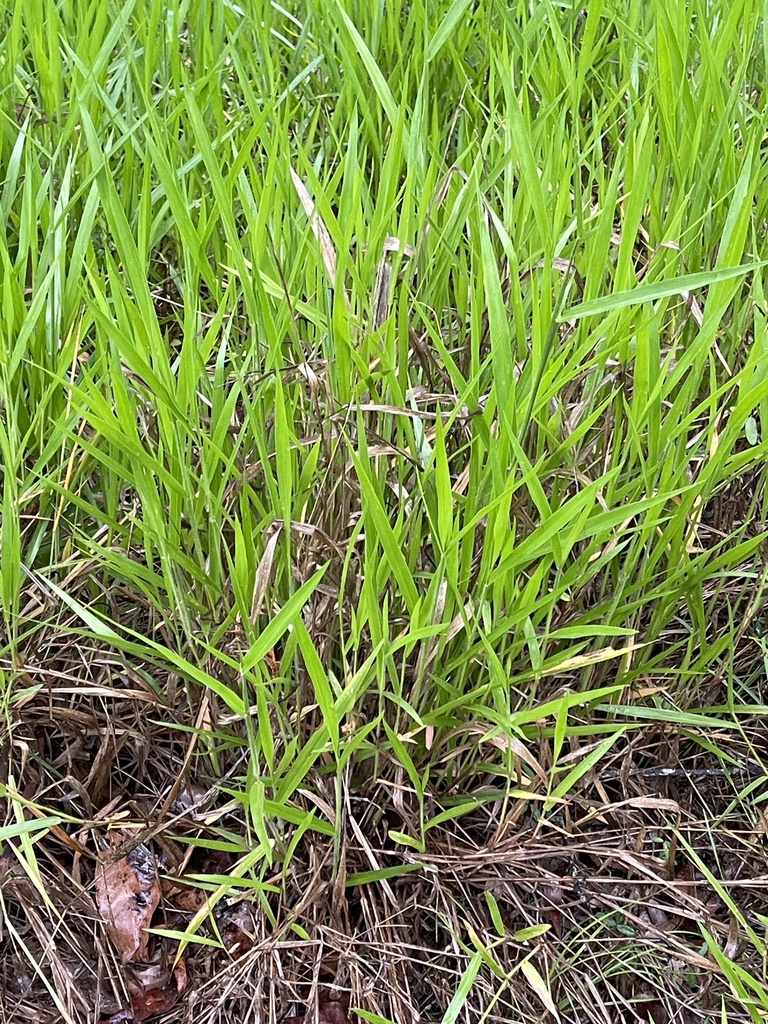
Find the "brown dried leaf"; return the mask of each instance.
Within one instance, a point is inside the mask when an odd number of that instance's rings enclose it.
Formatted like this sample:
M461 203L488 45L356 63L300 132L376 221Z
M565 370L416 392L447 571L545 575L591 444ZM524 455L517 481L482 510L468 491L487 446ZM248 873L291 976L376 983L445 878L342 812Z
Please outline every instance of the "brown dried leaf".
M195 888L185 888L177 892L172 896L171 901L175 908L182 912L194 914L201 910L206 902L206 895L202 890Z
M133 1010L129 1007L127 1007L118 1011L109 1017L110 1018L103 1019L103 1024L129 1024L135 1020Z
M220 932L224 945L230 954L238 956L252 948L254 944L254 938L255 924L250 906L246 903L242 902L231 908L224 909L219 918L219 924Z
M120 1010L105 1021L104 1024L126 1024L144 1021L151 1017L166 1013L174 1006L188 985L188 974L185 960L182 956L174 968L172 979L167 970L158 965L154 965L137 976L137 981L143 981L152 987L141 988L139 992L132 997L130 1006Z
M127 852L124 857L115 858L126 836L115 836L113 849L101 853L96 868L95 878L98 908L102 918L106 923L110 938L120 953L124 964L134 959L146 959L149 937L145 929L149 927L161 895L155 856L145 844L138 844Z
M350 1024L350 1020L347 1008L339 1001L333 1000L329 1000L319 1005L319 1016L320 1024Z
M351 1024L348 1008L348 1000L334 999L328 993L322 992L318 995L317 1017L311 1013L303 1015L295 1015L285 1019L281 1024L312 1024L316 1019L319 1024Z
M181 958L174 969L172 980L164 986L152 988L133 998L131 1004L134 1016L134 1021L144 1021L150 1017L168 1012L174 1006L178 999L187 987L188 977L185 959Z

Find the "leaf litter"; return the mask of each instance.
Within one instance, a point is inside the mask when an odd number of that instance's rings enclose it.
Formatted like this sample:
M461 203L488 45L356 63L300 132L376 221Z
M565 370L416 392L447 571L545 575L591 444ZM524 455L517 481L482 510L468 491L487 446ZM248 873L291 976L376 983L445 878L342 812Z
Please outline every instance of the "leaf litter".
M149 936L147 931L161 898L161 892L155 855L146 844L140 843L132 846L125 841L130 837L125 833L112 833L110 848L99 855L95 878L98 907L111 940L119 951L124 964L134 960L143 961L147 959ZM117 856L124 845L131 847L122 856Z
M281 1024L352 1024L349 1014L349 998L339 998L325 990L321 990L317 997L316 1008L316 1014L307 1010L306 1014L293 1015L285 1019Z
M180 956L170 969L162 960L148 964L150 935L148 931L161 898L157 857L147 844L132 842L132 834L127 831L115 831L110 836L110 847L99 854L95 874L96 898L99 912L106 925L108 934L124 965L138 963L127 983L131 995L130 1004L105 1019L105 1024L119 1024L142 1021L170 1011L188 985L186 959Z
M159 965L152 965L135 975L137 990L132 996L129 1006L120 1010L105 1020L103 1024L124 1024L143 1021L171 1010L186 989L188 982L186 959L181 956L171 971Z

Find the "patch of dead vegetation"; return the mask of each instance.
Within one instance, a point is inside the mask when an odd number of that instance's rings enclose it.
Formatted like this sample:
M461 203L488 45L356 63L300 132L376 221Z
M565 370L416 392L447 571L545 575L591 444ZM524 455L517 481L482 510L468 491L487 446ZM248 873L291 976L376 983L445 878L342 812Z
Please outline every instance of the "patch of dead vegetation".
M270 1023L312 1014L324 999L355 1021L354 1006L399 1024L440 1020L476 952L482 960L463 1012L466 1021L541 1021L554 1005L561 1021L690 1022L715 1019L725 998L731 1020L747 1019L707 946L706 934L738 965L760 977L763 964L747 929L760 933L768 916L766 821L761 802L768 779L764 733L758 718L742 721L740 731L656 725L626 732L595 771L587 772L563 801L546 802L551 742L542 731L509 753L509 779L500 778L498 763L482 760L492 723L474 722L464 737L437 732L430 749L416 749L421 763L445 767L424 790L425 821L464 802L466 810L427 829L423 850L397 836L419 837L419 800L401 766L385 757L362 759L346 770L337 798L332 766L319 763L290 802L302 814L314 808L326 831L309 828L300 837L289 821L269 821L275 856L255 886L227 890L206 915L205 899L239 862L238 853L214 848L226 836L245 851L257 844L243 804L231 796L243 783L247 766L242 725L221 726L211 705L203 722L174 682L149 665L129 669L112 650L92 648L87 675L72 658L53 671L25 665L26 682L45 684L15 707L3 751L4 823L55 815L59 824L7 840L1 857L3 1021L87 1022L150 1019L156 1006L164 1020L220 1024L236 1019ZM197 914L204 945L193 942L184 951L184 985L174 975L177 940L150 934L143 949L124 957L103 912L104 860L118 833L128 850L140 848L158 865L158 907L151 916L153 927L182 932ZM214 777L208 733L215 742L219 775ZM147 989L148 973L165 981ZM573 762L588 751L573 744Z

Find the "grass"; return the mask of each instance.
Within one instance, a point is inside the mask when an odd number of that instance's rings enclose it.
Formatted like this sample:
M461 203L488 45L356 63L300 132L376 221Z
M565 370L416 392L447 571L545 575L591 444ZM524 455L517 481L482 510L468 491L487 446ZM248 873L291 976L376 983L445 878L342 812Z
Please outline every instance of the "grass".
M333 981L366 1021L694 1020L763 1021L767 1008L764 872L765 552L768 365L765 9L754 0L598 0L583 8L563 2L305 0L304 4L183 0L30 0L0 6L0 551L4 988L6 1019L97 1021L123 1004L126 982L95 913L93 862L110 826L128 828L163 852L167 879L190 876L207 901L186 916L165 889L156 949L187 952L197 1020L275 1020ZM227 952L226 914L248 912L240 953ZM179 810L178 797L191 791L203 810Z

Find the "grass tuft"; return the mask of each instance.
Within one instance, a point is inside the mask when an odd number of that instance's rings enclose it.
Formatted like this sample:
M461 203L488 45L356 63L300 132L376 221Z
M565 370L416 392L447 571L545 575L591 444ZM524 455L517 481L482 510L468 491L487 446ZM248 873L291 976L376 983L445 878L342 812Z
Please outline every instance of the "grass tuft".
M273 1021L326 1003L378 1024L469 1021L762 1020L767 1009L764 878L766 490L768 395L765 9L757 0L552 3L226 0L33 0L0 6L0 909L3 1020L109 1021L149 986L138 965L123 965L96 910L95 868L116 828L159 858L161 899L148 946L154 964L187 965L165 1019Z

